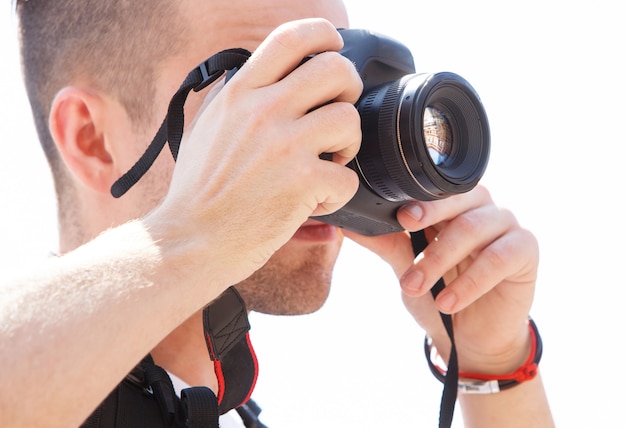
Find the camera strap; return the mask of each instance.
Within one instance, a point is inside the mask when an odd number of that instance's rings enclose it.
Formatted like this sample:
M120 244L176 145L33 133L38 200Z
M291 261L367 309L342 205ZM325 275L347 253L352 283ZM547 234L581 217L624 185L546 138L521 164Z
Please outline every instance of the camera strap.
M184 125L184 105L188 96L191 91L198 92L205 88L214 82L228 70L233 70L242 66L252 54L243 48L234 48L222 51L212 56L200 64L189 73L180 87L171 99L166 116L156 134L144 153L134 165L111 186L111 194L116 198L123 196L127 191L142 178L152 165L164 147L168 143L172 156L176 161L182 137Z
M445 376L443 391L440 407L439 424L439 428L450 428L452 423L457 396L459 375L458 363L451 315L440 313L441 318L447 333L451 342L451 346L447 372ZM412 245L415 256L419 255L426 247L429 244L423 231L411 232L411 237ZM430 291L434 298L445 288L445 282L441 277Z

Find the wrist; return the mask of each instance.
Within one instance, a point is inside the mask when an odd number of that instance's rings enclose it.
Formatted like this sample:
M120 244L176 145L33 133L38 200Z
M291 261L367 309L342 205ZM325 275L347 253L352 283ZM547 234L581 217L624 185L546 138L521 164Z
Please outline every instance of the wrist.
M225 272L219 268L219 254L210 254L213 247L209 236L190 229L187 222L181 220L177 221L175 216L162 215L156 211L142 219L142 223L148 233L153 250L158 253L159 261L155 276L159 283L175 285L179 292L191 296L195 294L195 298L200 304L204 304L216 297L231 284L227 282L227 278L219 278Z
M496 335L489 327L472 327L472 331L483 331L479 334L470 334L455 332L455 342L459 368L460 371L489 374L508 373L523 364L529 354L531 345L531 336L527 319L505 330L501 327ZM432 344L437 350L439 356L445 361L449 361L450 349L450 339L446 336L432 336ZM487 330L489 334L483 334Z
M460 372L478 373L488 375L495 375L509 373L515 370L525 362L530 354L533 340L532 329L527 320L513 331L509 332L508 336L501 337L498 342L477 348L474 343L466 344L456 342L457 350L459 361L459 368Z
M535 378L538 372L538 365L542 355L543 349L542 341L535 323L530 318L526 327L529 345L523 360L520 364L514 363L517 359L517 352L513 352L514 357L503 360L493 360L490 366L488 360L482 362L477 370L469 370L459 365L459 385L460 390L467 393L492 393L515 386L521 383ZM445 380L447 368L442 357L432 343L431 339L427 335L425 343L425 350L430 369L435 376L443 382ZM459 354L459 364L462 360Z

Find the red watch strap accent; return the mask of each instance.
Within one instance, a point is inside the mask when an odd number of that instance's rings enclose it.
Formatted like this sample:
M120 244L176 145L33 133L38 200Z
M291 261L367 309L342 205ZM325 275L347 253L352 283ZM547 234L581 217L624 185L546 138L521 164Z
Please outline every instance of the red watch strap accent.
M465 372L459 372L459 388L462 392L467 393L485 394L494 393L513 387L523 382L528 381L536 377L538 373L538 367L543 351L543 344L535 322L529 317L528 325L531 336L531 349L529 357L523 365L511 373L502 375L494 375ZM446 377L446 369L439 366L433 360L433 352L436 356L436 349L432 345L430 338L427 336L424 343L424 348L430 370L436 378L443 382Z

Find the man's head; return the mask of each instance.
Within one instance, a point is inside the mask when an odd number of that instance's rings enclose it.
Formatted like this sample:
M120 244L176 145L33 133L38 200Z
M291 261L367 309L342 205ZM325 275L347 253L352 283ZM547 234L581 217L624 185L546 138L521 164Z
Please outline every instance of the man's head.
M111 197L109 188L141 155L163 118L170 98L190 70L201 61L222 49L240 47L252 50L277 26L288 21L309 17L324 17L342 28L348 24L341 0L185 0L170 2L161 0L141 1L115 0L59 0L54 2L17 0L26 84L41 142L52 169L59 202L61 250L67 251L89 240L106 228L145 214L155 206L166 193L174 162L165 150L151 171L127 194L118 200ZM241 284L240 289L252 309L276 313L301 313L316 309L326 297L330 274L340 243L340 235L312 226L300 233L251 279ZM186 107L186 116L192 119L201 101L200 96L190 99Z
M97 232L83 217L93 215L81 190L90 189L98 184L87 178L85 169L97 173L97 156L92 156L91 163L87 162L89 155L102 150L94 139L107 132L101 145L113 144L111 135L97 119L104 120L101 110L111 110L111 103L117 103L126 121L122 124L137 134L150 134L157 111L156 99L160 58L167 58L179 50L183 39L183 33L177 30L182 18L176 3L158 0L149 2L109 1L80 1L62 0L51 2L17 0L17 5L25 82L41 144L51 168L59 204L59 216L64 250L68 250L92 238ZM144 142L135 140L136 135L128 135L126 145L137 146ZM104 190L105 184L101 182L96 192ZM123 219L111 219L110 226ZM56 129L49 127L49 121L57 125ZM91 125L95 135L87 134ZM75 127L77 135L72 135L71 126Z

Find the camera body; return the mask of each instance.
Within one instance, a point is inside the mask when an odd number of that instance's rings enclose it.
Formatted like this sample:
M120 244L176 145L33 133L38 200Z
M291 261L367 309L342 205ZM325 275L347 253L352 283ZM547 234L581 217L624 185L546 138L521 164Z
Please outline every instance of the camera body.
M344 40L344 48L339 52L353 62L363 82L363 94L356 104L362 123L362 143L358 154L347 166L358 174L360 184L355 196L343 207L334 213L314 218L318 220L367 235L379 235L403 230L396 218L397 208L412 200L434 200L469 191L476 185L486 169L490 147L489 130L486 113L474 89L460 76L447 72L416 74L412 53L406 46L392 39L367 30L351 29L338 29Z

